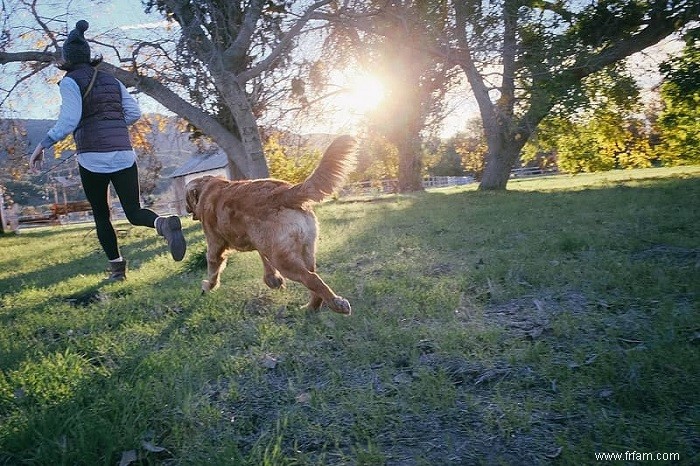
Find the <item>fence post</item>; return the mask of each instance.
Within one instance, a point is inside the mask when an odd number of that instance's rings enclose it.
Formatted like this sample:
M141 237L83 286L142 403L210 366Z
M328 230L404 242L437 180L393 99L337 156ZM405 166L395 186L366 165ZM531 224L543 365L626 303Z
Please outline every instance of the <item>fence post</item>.
M17 229L17 225L16 218L12 218L9 214L5 209L4 200L5 188L2 186L0 186L0 233L9 233L14 231Z
M0 188L0 233L6 233L6 228L9 227L9 224L6 224L5 216L4 201L4 189L1 185Z

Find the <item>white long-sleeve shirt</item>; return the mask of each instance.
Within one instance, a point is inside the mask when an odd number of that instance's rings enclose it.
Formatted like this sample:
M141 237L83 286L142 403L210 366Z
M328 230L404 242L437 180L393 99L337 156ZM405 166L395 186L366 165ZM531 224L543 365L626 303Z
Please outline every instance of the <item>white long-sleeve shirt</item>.
M82 97L79 86L72 78L65 77L60 81L59 88L62 100L57 122L48 132L41 144L44 148L51 147L57 142L62 140L75 131L82 117ZM78 154L78 163L84 168L90 171L100 173L112 173L132 166L136 160L136 156L133 150L123 150L107 152L85 152ZM128 126L136 122L141 116L141 111L137 101L129 94L124 85L120 82L122 105L125 121Z

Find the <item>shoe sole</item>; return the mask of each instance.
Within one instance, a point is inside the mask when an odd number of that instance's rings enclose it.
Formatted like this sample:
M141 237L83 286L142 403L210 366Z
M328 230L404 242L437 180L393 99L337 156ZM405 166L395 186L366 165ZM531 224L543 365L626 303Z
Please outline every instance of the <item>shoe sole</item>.
M167 223L165 226L170 231L171 239L169 242L169 246L172 257L176 261L181 261L184 257L186 250L186 242L182 230L180 218L176 216L171 216L166 219Z

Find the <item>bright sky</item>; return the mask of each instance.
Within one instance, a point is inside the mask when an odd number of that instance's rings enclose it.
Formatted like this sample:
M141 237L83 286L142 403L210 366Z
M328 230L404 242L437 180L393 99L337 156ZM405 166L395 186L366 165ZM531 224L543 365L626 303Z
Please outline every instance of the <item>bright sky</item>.
M161 19L159 14L146 15L139 0L88 1L79 0L65 3L38 2L38 10L43 17L55 17L65 21L71 31L77 21L83 19L87 20L90 26L86 34L89 38L98 38L102 34L115 29L124 29L130 34L138 32L132 29L152 24ZM48 85L41 79L31 80L31 88L24 88L19 92L14 92L10 101L6 103L2 111L2 115L20 118L53 119L57 118L60 104L60 97L57 86ZM26 12L21 11L11 17L12 24L18 26L26 25L36 27L35 19ZM162 108L156 103L146 96L139 96L140 103L145 107L145 112L150 107L154 109ZM91 44L91 52L107 55L108 51ZM64 73L52 67L51 72L58 80ZM8 88L3 75L1 82L2 88ZM46 87L43 93L37 86ZM37 101L41 101L41 105L37 105Z

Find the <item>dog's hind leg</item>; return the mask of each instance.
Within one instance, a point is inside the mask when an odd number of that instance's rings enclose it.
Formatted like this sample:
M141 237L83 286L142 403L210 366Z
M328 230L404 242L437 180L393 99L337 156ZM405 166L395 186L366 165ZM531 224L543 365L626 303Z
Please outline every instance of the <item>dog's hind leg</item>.
M203 292L213 291L220 286L220 275L226 265L227 258L226 255L226 248L222 245L213 245L209 244L207 248L206 258L207 256L208 279L202 281L201 287Z
M259 252L264 268L264 281L267 286L273 289L284 287L284 279L278 271L270 262L265 255Z
M331 310L343 314L351 315L351 306L347 300L335 294L331 288L313 271L307 270L303 261L291 260L275 257L272 262L282 274L282 275L291 280L299 282L306 286L311 292L311 298L308 304L309 309L317 309L323 300Z
M315 260L316 250L315 238L314 240L304 244L303 245L301 253L302 260L304 261L305 270L311 273L316 273L316 264ZM305 306L309 309L316 310L323 304L323 297L311 290L310 294L309 303ZM328 288L333 295L335 294ZM348 310L349 308L349 302L348 304Z
M331 288L314 272L306 272L300 276L300 281L311 290L311 296L308 305L309 309L317 309L324 301L329 308L335 312L348 315L352 312L350 304L347 300L335 294Z

